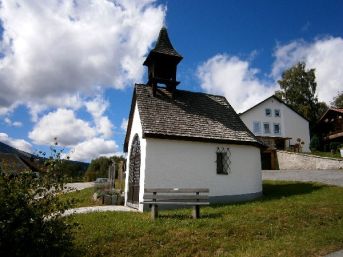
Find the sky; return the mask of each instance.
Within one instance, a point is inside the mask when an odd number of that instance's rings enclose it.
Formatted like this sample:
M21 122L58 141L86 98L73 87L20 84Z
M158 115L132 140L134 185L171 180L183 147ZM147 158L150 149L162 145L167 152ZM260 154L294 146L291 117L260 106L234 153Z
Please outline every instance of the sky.
M123 1L111 0L0 0L0 141L22 150L34 153L41 150L48 153L55 137L66 153L72 160L89 161L100 156L123 155L123 147L134 84L147 82L146 69L142 64L155 43L162 26L166 26L173 46L184 58L178 66L177 80L181 81L178 89L224 95L238 113L245 110L273 94L279 87L277 82L285 70L300 61L305 63L307 68L315 68L318 99L329 104L343 87L343 1L327 0L296 1L270 0L255 1L241 0L129 0Z

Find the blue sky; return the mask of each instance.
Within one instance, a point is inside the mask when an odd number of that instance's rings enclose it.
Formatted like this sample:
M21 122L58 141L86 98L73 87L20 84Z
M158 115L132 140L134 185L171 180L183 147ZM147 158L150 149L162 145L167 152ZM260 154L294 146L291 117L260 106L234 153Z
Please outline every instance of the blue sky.
M0 141L28 151L47 150L55 136L66 148L65 152L74 159L87 161L100 155L121 154L134 83L146 82L145 68L141 65L149 50L154 44L161 26L166 25L173 45L184 58L178 68L178 78L181 82L180 89L224 95L239 113L272 94L278 88L277 81L283 71L299 61L305 62L308 68L316 68L318 98L329 103L338 91L343 91L343 1L189 1L182 0L162 1L116 1L94 0L74 1L40 0L14 1L1 1L0 16Z

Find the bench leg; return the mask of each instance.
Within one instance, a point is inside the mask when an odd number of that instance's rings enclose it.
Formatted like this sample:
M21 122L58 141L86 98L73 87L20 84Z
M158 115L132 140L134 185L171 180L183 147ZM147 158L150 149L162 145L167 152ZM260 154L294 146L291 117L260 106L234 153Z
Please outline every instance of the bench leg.
M154 204L151 206L151 219L154 220L158 217L158 206Z
M193 210L192 215L194 219L196 219L200 218L200 207L199 205L195 205L194 207L193 205Z

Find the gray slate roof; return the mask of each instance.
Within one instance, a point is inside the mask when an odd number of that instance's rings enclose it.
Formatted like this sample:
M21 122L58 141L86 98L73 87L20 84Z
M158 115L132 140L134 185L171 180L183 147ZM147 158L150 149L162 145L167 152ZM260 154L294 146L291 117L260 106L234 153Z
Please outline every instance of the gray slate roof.
M167 31L165 27L163 27L160 31L159 36L154 49L152 49L152 52L156 52L164 54L182 58L182 56L176 51L172 45L168 35Z
M175 99L172 99L171 93L163 88L158 88L156 97L152 96L151 87L139 83L135 88L131 109L127 134L125 140L124 151L127 152L128 141L133 115L133 108L136 100L143 129L143 137L150 137L185 140L225 143L242 144L261 146L261 144L245 125L228 102L225 97L221 96L185 91L177 90Z
M168 33L165 27L163 27L160 31L155 47L151 50L143 64L144 65L149 66L150 62L155 58L153 56L159 55L166 56L170 57L174 59L178 62L183 58L174 48L169 38Z

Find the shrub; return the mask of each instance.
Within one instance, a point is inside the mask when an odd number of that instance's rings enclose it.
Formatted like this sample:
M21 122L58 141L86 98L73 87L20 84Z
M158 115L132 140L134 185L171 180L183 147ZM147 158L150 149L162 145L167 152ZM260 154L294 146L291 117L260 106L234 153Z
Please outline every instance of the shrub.
M314 135L311 139L310 143L310 147L311 151L319 150L320 144L319 137L316 135Z
M33 256L37 257L44 256L70 256L72 253L72 230L75 224L69 224L62 215L65 210L71 207L73 201L62 201L56 195L62 192L64 184L64 179L59 169L60 161L60 152L53 150L56 158L51 158L46 161L46 172L42 173L38 176L29 171L19 173L15 171L5 172L0 172L0 256Z
M330 146L330 150L334 152L336 152L338 150L341 143L339 142L331 142L329 148Z

